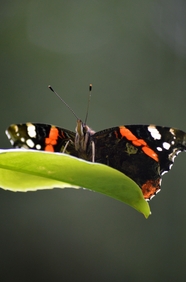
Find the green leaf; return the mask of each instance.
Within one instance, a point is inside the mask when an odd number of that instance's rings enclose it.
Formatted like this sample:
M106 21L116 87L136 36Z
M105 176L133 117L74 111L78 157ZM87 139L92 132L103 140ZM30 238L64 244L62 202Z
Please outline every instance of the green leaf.
M96 163L88 162L65 154L44 152L41 151L12 149L13 150L0 150L0 185L4 190L19 191L32 191L42 189L51 189L55 187L64 188L86 188L106 195L121 201L131 206L143 214L147 218L151 212L148 204L144 199L141 190L135 182L122 173L108 166Z

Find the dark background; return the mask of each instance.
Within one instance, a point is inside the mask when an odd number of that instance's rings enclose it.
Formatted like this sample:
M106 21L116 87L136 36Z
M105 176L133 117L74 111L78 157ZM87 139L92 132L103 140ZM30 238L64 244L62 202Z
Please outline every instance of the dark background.
M95 131L118 125L142 123L147 124L151 123L175 127L186 130L186 2L181 0L173 1L53 1L0 1L1 34L0 55L1 87L0 124L1 148L11 147L3 131L9 124L29 121L51 123L73 130L76 122L75 118L63 104L46 87L50 83L70 105L79 117L84 119L87 105L88 87L89 83L94 83L88 123ZM180 154L171 172L163 177L162 190L150 203L152 214L148 220L127 205L103 195L88 191L68 189L56 189L48 191L17 193L0 190L0 281L7 281L161 281L185 281L186 251L186 204L186 155Z

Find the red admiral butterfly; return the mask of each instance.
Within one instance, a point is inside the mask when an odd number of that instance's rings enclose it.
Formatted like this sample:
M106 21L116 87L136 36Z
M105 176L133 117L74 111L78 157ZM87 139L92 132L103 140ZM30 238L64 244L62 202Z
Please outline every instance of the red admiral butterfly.
M107 129L97 132L92 130L78 118L76 129L76 133L53 125L43 124L34 124L30 123L22 124L13 124L5 131L13 147L65 153L89 161L93 161L110 166L122 172L128 176L138 184L142 190L145 199L149 200L160 191L161 180L161 176L170 170L173 164L175 157L182 151L186 151L186 133L180 130L173 128L150 125L136 125L120 126Z

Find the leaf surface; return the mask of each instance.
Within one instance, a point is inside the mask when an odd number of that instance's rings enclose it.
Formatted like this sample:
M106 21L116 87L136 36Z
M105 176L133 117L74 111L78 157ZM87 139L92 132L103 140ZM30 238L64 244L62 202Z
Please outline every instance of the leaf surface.
M144 214L146 218L150 215L150 209L148 203L144 200L142 191L134 181L122 173L108 166L96 163L88 162L65 154L57 153L53 153L31 150L11 149L13 150L0 150L0 185L3 189L13 191L19 191L23 192L28 191L34 191L43 189L62 188L86 188L93 191L101 193L121 201L127 204Z

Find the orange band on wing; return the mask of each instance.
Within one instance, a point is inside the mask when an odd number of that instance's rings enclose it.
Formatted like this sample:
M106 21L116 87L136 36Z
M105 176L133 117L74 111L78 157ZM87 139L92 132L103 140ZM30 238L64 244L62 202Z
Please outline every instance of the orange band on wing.
M45 145L46 143L45 151L55 152L54 151L54 150L53 146L57 144L58 134L58 129L54 127L51 127L49 134L49 137L47 138L45 138Z
M54 127L53 126L50 130L49 137L51 139L57 140L58 136L58 129Z
M52 152L54 152L54 147L52 145L48 145L45 147L45 151Z
M124 137L125 137L130 141L132 141L137 140L136 136L128 129L123 126L120 126L120 134Z
M158 162L159 161L158 156L153 150L146 146L142 147L142 149L146 155L147 155L152 158L156 161Z
M123 126L120 126L120 134L128 140L131 141L134 146L142 146L142 149L145 154L152 158L156 161L158 162L159 161L158 156L153 150L149 148L146 142L142 139L138 139L130 130Z

